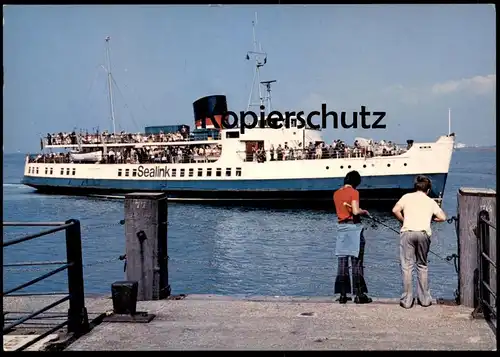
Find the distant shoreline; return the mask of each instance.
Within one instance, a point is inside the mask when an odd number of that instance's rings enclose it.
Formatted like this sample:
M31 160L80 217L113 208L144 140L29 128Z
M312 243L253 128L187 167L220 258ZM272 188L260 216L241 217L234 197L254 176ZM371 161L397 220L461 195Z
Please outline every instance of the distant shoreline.
M496 150L497 147L495 146L465 146L467 147L459 148L455 148L455 150Z

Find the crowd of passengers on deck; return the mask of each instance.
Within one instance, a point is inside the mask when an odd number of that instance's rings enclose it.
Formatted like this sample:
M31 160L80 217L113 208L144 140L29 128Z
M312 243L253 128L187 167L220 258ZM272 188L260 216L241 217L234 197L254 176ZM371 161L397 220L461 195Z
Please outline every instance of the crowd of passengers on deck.
M296 145L286 143L275 146L271 144L269 150L254 145L251 151L246 153L246 161L264 162L269 161L326 159L337 158L348 158L398 155L406 151L390 141L383 141L377 142L369 141L367 145L363 145L356 141L352 147L347 145L341 140L336 140L330 145L323 143L315 144L311 142L303 150L301 142ZM221 144L211 145L191 145L181 146L126 148L111 148L102 154L102 159L97 163L108 164L115 164L177 163L214 162L220 157L222 149ZM52 153L30 156L29 162L40 163L96 163L96 161L78 161L69 153Z
M301 142L296 145L286 143L275 146L271 144L268 151L257 145L253 146L251 152L247 152L246 157L246 161L254 161L259 162L272 161L295 160L327 159L338 158L374 157L375 156L390 156L402 154L406 150L389 141L381 140L379 143L371 140L362 143L355 141L353 146L348 146L343 140L335 140L329 145L323 142L316 144L310 142L304 149Z
M100 144L122 143L126 144L135 143L177 142L189 140L189 134L188 129L172 133L165 133L161 131L159 134L149 134L139 133L135 134L122 131L115 134L104 131L100 133L78 133L74 132L68 133L61 133L52 134L48 133L45 139L45 145L68 145L91 144Z
M30 156L29 161L35 163L91 163L114 164L123 164L127 163L134 164L157 163L183 163L206 162L216 161L220 156L222 149L221 144L214 144L210 145L196 145L157 147L123 148L110 148L106 153L102 153L102 160L96 162L95 160L82 161L78 160L78 154L92 153L92 151L83 152L79 152L74 155L70 152L64 153L49 153Z

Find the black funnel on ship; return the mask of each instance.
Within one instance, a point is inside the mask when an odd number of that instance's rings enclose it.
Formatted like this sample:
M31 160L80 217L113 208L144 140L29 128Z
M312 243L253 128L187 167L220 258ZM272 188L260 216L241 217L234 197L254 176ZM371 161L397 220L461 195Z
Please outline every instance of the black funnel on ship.
M222 120L223 116L227 113L227 101L225 95L214 95L201 98L197 100L193 103L193 107L195 123L196 128L202 128L203 119L205 120L206 128L213 128L215 127L212 121L212 117L219 125L217 126L221 127Z

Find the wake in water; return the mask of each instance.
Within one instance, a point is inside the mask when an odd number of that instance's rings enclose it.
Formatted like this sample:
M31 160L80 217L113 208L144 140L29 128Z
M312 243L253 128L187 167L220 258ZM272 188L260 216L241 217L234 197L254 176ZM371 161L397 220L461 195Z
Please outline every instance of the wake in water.
M31 187L18 183L3 183L3 187L10 187L22 189L32 189Z
M88 195L88 197L96 198L107 199L125 199L125 196L119 195L105 195L91 194L93 195Z

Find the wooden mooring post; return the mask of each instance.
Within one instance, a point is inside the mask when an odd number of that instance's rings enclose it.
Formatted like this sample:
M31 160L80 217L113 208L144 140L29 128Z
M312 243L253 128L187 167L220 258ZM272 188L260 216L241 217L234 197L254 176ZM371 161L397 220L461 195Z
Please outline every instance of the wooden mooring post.
M168 212L167 195L163 193L133 193L125 195L125 225L126 247L126 280L131 281L138 281L137 301L141 301L162 299L170 296L170 286L168 280L168 263L167 242Z
M496 226L496 191L491 189L477 188L464 188L459 188L458 197L458 225L457 230L458 244L457 244L459 259L459 275L458 288L460 299L460 304L469 307L473 308L477 306L477 295L476 291L477 287L479 261L478 242L478 237L476 233L479 213L483 210L488 211L491 222ZM489 248L490 256L496 261L496 234L490 239ZM494 289L496 292L496 279L494 279ZM490 276L496 276L495 270Z

